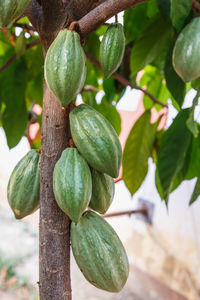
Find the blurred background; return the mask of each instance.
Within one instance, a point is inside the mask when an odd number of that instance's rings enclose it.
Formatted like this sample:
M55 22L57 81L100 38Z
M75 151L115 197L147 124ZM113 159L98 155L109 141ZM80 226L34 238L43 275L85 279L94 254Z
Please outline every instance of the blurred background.
M158 194L155 185L155 165L149 158L149 170L146 178L139 190L132 197L121 179L115 185L115 197L108 213L139 209L145 204L148 210L148 218L140 214L136 214L112 217L106 219L117 232L127 251L130 264L130 274L125 288L118 294L108 293L97 289L87 282L77 267L72 255L71 257L72 293L74 300L99 300L103 299L144 300L182 300L186 299L195 300L200 299L200 209L199 200L192 205L187 206L195 184L195 180L185 181L171 194L168 209ZM32 215L19 221L15 219L7 203L6 190L9 177L15 165L31 148L28 139L23 137L18 145L9 151L3 129L0 129L0 234L0 300L21 300L38 299L38 235L39 215L38 211ZM117 105L122 121L122 127L120 138L123 147L131 128L144 111L140 92L133 91L128 88L124 96ZM177 113L173 107L170 105L160 126L168 127ZM184 107L190 107L195 92L191 90L185 100ZM40 134L38 125L34 124L30 132L33 138ZM152 109L152 118L157 118L157 113ZM37 113L41 109L36 106ZM77 101L81 103L81 97Z

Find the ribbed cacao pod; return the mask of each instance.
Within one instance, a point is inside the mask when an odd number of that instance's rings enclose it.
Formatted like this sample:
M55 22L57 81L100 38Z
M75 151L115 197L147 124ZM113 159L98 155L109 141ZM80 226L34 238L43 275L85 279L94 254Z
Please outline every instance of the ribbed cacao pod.
M129 268L128 259L124 248L118 236L112 227L100 216L93 212L86 212L81 218L79 224L71 223L71 243L73 254L78 265L78 266L87 280L96 287L111 292L119 292L125 284L127 280L129 272Z
M82 214L85 210L90 202L92 190L92 182L91 175L89 167L83 157L79 154L77 149L73 148L68 148L63 151L61 156L55 166L53 174L53 189L56 201L58 205L69 217L69 218L75 222L78 222Z
M56 38L48 49L45 61L45 77L47 84L49 88L58 99L62 106L67 106L77 95L81 90L84 84L86 75L86 67L85 56L84 52L80 43L80 37L78 33L66 29L62 29L59 33Z
M105 78L109 77L111 75L117 70L121 63L124 55L125 45L125 38L124 34L123 27L120 23L112 23L108 28L106 32L103 37L100 47L100 62L102 66Z
M95 110L89 106L85 104L81 104L71 111L70 116L70 125L72 137L75 144L77 148L81 154L86 160L91 167L100 172L108 174L112 177L116 177L118 176L122 158L122 151L119 139L114 129L110 123L99 113Z
M185 82L191 81L200 77L200 34L199 36L200 28L200 16L192 20L181 32L179 35L174 47L173 54L173 65L176 72Z
M106 212L110 206L113 200L115 188L114 182L113 178L106 174L102 173L99 172L91 168L92 180L92 196L89 205L89 207L98 212L101 214L107 213Z
M30 150L18 163L15 167L10 177L7 190L7 195L8 201L17 219L20 219L32 213L39 208L40 190L40 170L39 165L40 161L40 157L39 153L35 150Z
M0 0L0 28L5 27L6 27L13 21L20 16L21 16L24 11L28 5L30 1L31 0Z

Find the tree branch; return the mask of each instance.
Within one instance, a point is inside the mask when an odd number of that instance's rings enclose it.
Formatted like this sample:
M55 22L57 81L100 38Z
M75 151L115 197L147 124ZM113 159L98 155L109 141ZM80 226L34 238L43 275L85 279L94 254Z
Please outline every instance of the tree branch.
M192 2L193 9L194 8L200 15L200 3L198 1L194 0Z
M31 0L30 4L29 5L24 14L28 17L34 28L38 31L39 31L40 26L42 19L42 9L37 0Z
M69 16L68 23L66 26L70 24L73 21L78 21L92 10L107 0L93 0L95 1L87 0L72 0L74 1L70 1L69 5L66 8L66 10Z
M10 66L13 61L17 58L17 56L15 53L4 65L0 67L0 73L2 72ZM26 46L26 50L27 50L39 44L40 44L40 39L37 39L35 40Z
M51 32L55 32L61 29L64 25L67 17L66 6L68 3L68 1L56 0L41 0L43 16L42 24L42 28L40 29L46 33Z
M114 16L120 12L135 6L141 3L149 1L150 0L107 0L101 4L91 11L81 19L80 19L78 23L80 28L80 33L82 37L85 37L90 33L95 30L108 19Z
M162 106L163 107L168 107L168 106L164 104L147 91L140 87L133 84L129 81L119 74L118 73L114 73L113 75L112 73L112 77L118 81L125 86L129 86L134 89L139 90L148 96L153 102ZM102 68L100 64L91 54L86 51L85 50L86 57L96 66L100 69L102 70Z

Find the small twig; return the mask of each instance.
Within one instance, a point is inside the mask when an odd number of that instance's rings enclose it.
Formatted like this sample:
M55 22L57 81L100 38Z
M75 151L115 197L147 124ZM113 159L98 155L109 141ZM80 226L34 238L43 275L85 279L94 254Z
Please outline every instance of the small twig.
M10 66L13 61L17 58L17 55L15 54L11 57L10 57L8 61L1 67L0 68L0 73L2 72ZM26 46L26 50L27 50L39 44L40 44L40 39L37 39L35 40Z
M116 14L115 17L115 22L118 23L118 14Z
M4 71L6 68L7 70L7 66L8 68L12 62L17 58L17 55L15 54L1 67L0 68L0 73Z
M192 2L193 9L194 8L200 15L200 3L198 1L194 0Z
M158 104L162 106L163 107L169 107L165 104L164 104L147 91L140 87L133 84L129 81L119 74L118 73L114 73L113 75L112 73L112 77L118 81L125 86L129 86L134 89L139 90L148 96L153 102ZM100 64L91 54L86 51L85 50L86 56L95 66L102 70L102 68Z
M36 31L33 26L29 25L30 24L18 23L14 22L13 25L14 27L18 27L29 31Z
M123 180L122 179L121 177L119 178L114 179L114 183L117 183Z
M91 85L87 85L83 87L82 92L89 92L87 91L99 92L99 89Z

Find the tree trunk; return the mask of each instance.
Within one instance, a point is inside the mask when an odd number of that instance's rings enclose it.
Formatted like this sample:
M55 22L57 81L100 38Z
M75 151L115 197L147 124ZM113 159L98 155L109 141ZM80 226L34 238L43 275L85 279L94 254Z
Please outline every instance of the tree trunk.
M63 299L67 300L71 300L70 267L70 232L69 228L70 222L69 218L58 207L54 197L52 180L54 167L62 152L68 145L70 136L69 125L69 110L62 108L54 95L45 87L43 103L42 143L40 169L41 167L40 210L40 252L39 259L40 269L39 273L40 277L39 281L40 291L40 300L59 300Z

